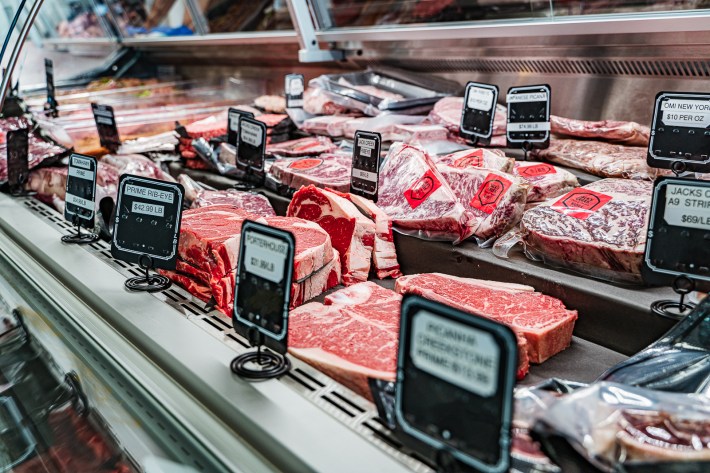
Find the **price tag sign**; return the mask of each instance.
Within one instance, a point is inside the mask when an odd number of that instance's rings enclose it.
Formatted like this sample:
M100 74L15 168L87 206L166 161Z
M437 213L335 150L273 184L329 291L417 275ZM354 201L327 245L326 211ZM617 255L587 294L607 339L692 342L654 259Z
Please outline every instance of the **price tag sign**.
M507 99L507 141L509 147L518 147L527 143L534 148L545 148L549 147L550 131L550 105L551 91L549 85L537 85L535 86L513 87L508 90Z
M46 86L47 98L46 109L50 112L51 116L57 117L57 108L58 104L56 100L56 96L54 80L53 61L49 59L45 59L45 66Z
M304 93L305 87L304 76L301 74L289 74L285 76L285 86L286 108L302 108L304 104Z
M100 140L101 146L107 149L111 152L115 152L120 147L121 143L116 123L113 109L111 106L92 103L91 106Z
M381 161L381 137L380 133L361 131L356 131L354 142L350 192L367 198L377 203L378 193L379 172Z
M644 261L643 276L647 283L669 285L679 276L686 276L696 281L701 287L710 288L710 182L674 177L662 177L655 182Z
M650 166L658 168L675 169L679 172L689 171L700 172L710 172L710 94L662 92L656 96L647 161Z
M515 335L509 327L414 295L406 295L402 301L400 335L396 383L395 416L402 440L439 463L443 452L461 464L482 472L506 473L510 466L511 429L514 385L517 366L517 344Z
M249 118L254 118L253 113L244 111L234 108L229 108L228 113L228 124L227 129L228 131L227 142L233 146L237 147L238 143L239 133L239 121L242 115Z
M27 128L16 130L12 130L8 131L6 136L7 148L7 171L8 185L12 191L22 191L29 175L28 158L28 142L29 132Z
M177 250L184 193L184 188L180 184L126 174L120 177L111 251L113 257L131 263L140 263L142 257L149 256L152 260L152 267L173 270L176 266Z
M468 82L466 88L460 126L460 134L465 137L472 139L476 138L485 141L490 140L493 132L493 126L495 118L495 112L499 91L497 86L493 85L472 82Z
M64 215L66 220L75 223L76 218L83 221L87 227L93 227L95 212L96 180L97 170L97 162L94 157L77 154L72 154L69 160L68 171L66 185L65 208Z
M267 132L266 125L262 122L249 117L241 116L239 120L239 136L237 148L237 160L238 164L253 170L261 172L264 168L266 143Z
M240 245L240 253L237 271L233 323L236 331L246 337L251 339L249 332L254 330L264 336L265 345L278 353L285 354L287 349L288 318L293 270L293 263L295 248L294 236L289 232L251 221L245 221L242 227Z

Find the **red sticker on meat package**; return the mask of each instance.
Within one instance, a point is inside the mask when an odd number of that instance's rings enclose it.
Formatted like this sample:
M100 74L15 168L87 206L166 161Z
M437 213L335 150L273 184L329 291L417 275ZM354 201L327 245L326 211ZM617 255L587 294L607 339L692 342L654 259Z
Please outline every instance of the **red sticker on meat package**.
M307 170L312 169L319 166L323 163L323 159L313 158L307 158L305 159L297 160L289 165L289 168L299 170Z
M578 188L568 193L552 204L551 208L563 214L579 219L585 220L591 215L600 209L610 201L612 200L612 196L607 195L583 188Z
M478 149L470 153L457 159L453 162L453 166L458 168L473 167L483 167L483 149Z
M428 170L425 174L412 185L408 190L403 193L405 197L412 209L416 209L420 205L427 200L429 196L437 190L441 186L441 182L435 175L432 170Z
M471 207L478 209L488 214L492 214L512 183L508 180L496 174L490 173L483 182L476 194L470 202Z
M551 164L542 163L526 166L518 163L515 167L515 172L520 176L527 178L532 178L550 174L556 174L556 169Z

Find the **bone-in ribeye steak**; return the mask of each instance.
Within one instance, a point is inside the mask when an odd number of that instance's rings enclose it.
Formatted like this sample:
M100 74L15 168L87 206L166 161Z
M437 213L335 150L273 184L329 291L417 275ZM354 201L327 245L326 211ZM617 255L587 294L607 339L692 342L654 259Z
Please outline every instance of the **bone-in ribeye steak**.
M404 232L427 238L461 242L473 234L471 223L472 216L458 200L452 189L438 170L427 153L418 148L400 143L395 143L390 149L388 156L381 169L378 202L378 206L392 218L394 224Z
M401 295L371 282L363 282L338 291L326 297L325 304L309 303L291 311L289 317L289 353L305 361L364 397L371 399L367 378L373 378L393 381L395 377Z
M594 276L611 277L636 282L640 281L640 273L645 246L652 189L652 182L621 179L604 179L571 191L557 199L553 199L525 212L521 222L521 229L527 249L544 257L546 261L556 265L571 267Z
M298 217L319 224L330 236L333 247L340 253L343 284L349 285L368 280L369 272L375 237L375 224L358 210L353 203L337 193L324 189L308 186L300 189L295 193L288 207L287 216Z
M327 188L343 192L350 192L350 176L352 168L352 156L341 153L333 154L326 153L317 157L296 159L277 159L268 170L268 178L278 185L293 189L298 189L303 186L313 185L322 188Z
M395 291L401 294L412 293L491 319L509 326L519 335L519 378L527 372L527 361L534 363L541 363L569 346L577 314L575 310L568 310L560 300L537 292L532 287L523 285L463 278L435 273L429 273L402 277L397 280Z
M566 170L547 163L533 162L529 161L525 162L520 161L515 163L513 174L519 176L525 180L530 184L527 197L527 202L539 202L562 195L579 186L578 180L573 174Z
M340 282L339 254L333 249L329 235L315 223L288 217L259 217L232 206L216 205L185 211L183 215L180 241L178 247L178 265L176 271L160 271L198 297L205 300L211 296L220 310L231 316L235 271L238 259L241 225L246 218L290 231L294 234L296 241L294 268L294 281L292 285L291 306L294 307L336 285Z
M593 121L578 120L551 115L550 119L551 123L551 132L556 135L607 141L622 144L629 146L639 146L643 147L647 146L650 138L650 128L634 122L615 121L611 120Z

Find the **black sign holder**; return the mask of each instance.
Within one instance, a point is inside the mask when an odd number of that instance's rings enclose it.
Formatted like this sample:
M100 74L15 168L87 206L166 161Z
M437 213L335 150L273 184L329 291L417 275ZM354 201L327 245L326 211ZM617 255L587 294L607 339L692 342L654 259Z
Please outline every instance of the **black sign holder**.
M235 279L233 325L236 331L247 338L252 347L256 347L256 351L246 352L236 357L230 364L230 369L240 377L250 380L263 380L277 378L288 372L291 368L290 360L286 357L288 333L288 318L295 249L295 240L292 233L252 221L246 220L242 226L238 267ZM273 253L273 247L278 247L278 253L284 254L281 263L269 259L268 253ZM274 351L262 351L263 345ZM271 249L265 253L263 244Z
M549 147L550 135L549 123L550 119L551 87L547 84L530 86L512 87L507 92L507 123L506 136L508 147L513 148L520 144L524 153L524 161L527 161L529 152L533 149L545 149ZM531 136L543 132L539 130L534 130L529 132L523 131L510 130L511 125L518 123L544 123L548 123L548 129L540 136ZM511 103L511 96L523 94L534 94L536 93L546 93L546 100L517 102Z
M684 199L694 200L700 198L710 202L710 182L677 177L661 177L655 181L646 247L642 272L643 280L651 284L671 285L674 292L680 296L679 301L663 300L655 301L651 307L653 313L666 318L679 319L687 315L696 306L691 302L686 302L685 297L700 286L705 290L710 289L710 246L707 240L710 230L696 227L692 224L685 226L685 219L691 220L704 218L684 214L680 206ZM670 186L686 187L687 192L680 192L677 197L669 199L668 192ZM677 207L669 213L668 204L672 203L675 198Z
M466 140L471 146L488 145L492 137L499 91L496 85L472 82L467 82L460 124L460 136Z
M18 197L28 196L33 194L26 191L25 188L29 175L28 157L29 147L29 131L26 127L21 129L8 131L6 135L7 163L7 167L8 187L11 195Z
M48 115L54 118L58 117L58 109L57 111L58 104L56 97L54 78L53 61L49 59L45 58L45 69L46 83L47 101L44 107Z
M116 152L121 145L120 137L115 118L113 107L107 105L103 105L92 103L91 106L100 140L100 145L112 152L112 153Z
M77 154L72 154L69 159L69 165L66 186L65 196L73 195L76 193L76 189L80 189L84 195L77 197L90 201L92 205L95 205L97 163L96 158L89 156ZM65 235L61 237L61 241L67 244L88 244L96 241L100 238L98 234L91 232L82 234L82 220L88 224L94 221L95 214L95 210L90 211L90 216L80 216L78 210L71 208L73 204L65 202L65 209L64 213L65 219L69 220L76 228L78 232L74 235ZM87 180L72 176L72 169L77 168L74 164L74 158L85 161L88 166L85 170L92 173L92 178L90 184L82 186L80 181L75 182L75 179Z
M304 76L301 74L287 74L284 79L284 89L287 109L303 108L305 85Z
M371 200L376 203L378 199L379 175L381 160L381 145L382 139L380 133L357 130L354 136L352 168L351 174L350 193L361 196Z
M253 113L237 109L238 108L229 108L228 111L227 136L227 143L235 146L235 150L238 146L239 121L241 116L245 116L253 119L254 117Z
M409 293L402 300L395 401L396 434L405 446L421 453L435 464L439 472L465 472L506 473L510 467L510 460L513 396L517 366L517 343L515 334L509 327ZM451 331L457 336L444 336Z
M258 120L242 115L239 119L239 135L237 149L237 163L246 170L244 180L254 188L262 186L265 178L263 173L264 169L267 132L266 124Z
M182 207L184 199L184 188L181 184L125 174L119 180L118 194L111 250L112 257L131 263L137 263L144 272L143 276L131 278L125 281L125 286L129 291L144 292L156 292L170 287L171 281L163 275L151 275L149 271L156 268L174 270L176 266Z

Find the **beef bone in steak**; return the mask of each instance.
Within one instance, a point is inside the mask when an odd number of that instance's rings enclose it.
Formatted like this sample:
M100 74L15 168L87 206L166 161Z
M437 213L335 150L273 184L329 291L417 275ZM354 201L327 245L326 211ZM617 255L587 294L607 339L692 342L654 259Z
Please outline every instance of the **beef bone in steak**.
M652 189L652 182L621 179L604 179L573 190L557 199L553 199L525 212L521 221L521 230L527 251L534 256L542 257L545 261L557 266L568 267L595 277L633 282L640 282L640 273L645 246Z
M406 233L430 239L460 242L473 235L473 216L458 200L455 194L428 155L420 149L400 143L395 143L390 149L380 173L378 204L381 209L390 216L396 227Z
M294 307L336 285L340 282L339 254L333 249L329 235L315 223L295 218L281 217L258 217L235 207L226 205L216 205L184 211L182 220L180 240L178 246L178 271L160 271L198 297L203 298L208 293L214 298L218 308L227 314L231 314L235 271L237 265L241 227L245 219L253 220L293 232L296 242L291 304Z
M335 151L337 148L329 138L321 136L316 137L309 137L268 145L265 152L270 155L286 157L293 157L314 156Z
M592 174L603 177L638 179L652 180L659 176L670 173L666 170L661 170L649 167L646 162L647 154L646 148L625 146L596 141L589 141L565 139L552 139L549 148L542 150L534 150L533 155L543 160L564 166L583 170Z
M533 162L529 161L525 162L515 162L513 174L526 180L530 185L527 197L527 202L541 202L548 199L562 195L579 186L577 178L570 172L561 168L545 163Z
M397 280L395 291L401 294L412 293L491 319L509 326L518 334L519 350L519 379L526 374L528 362L541 363L569 346L577 314L575 310L568 310L560 300L537 292L532 287L523 285L456 277L437 273L429 273L401 277Z
M375 237L375 224L361 213L353 203L335 192L313 186L301 187L294 195L288 207L287 215L291 217L297 217L314 222L321 226L330 236L333 247L339 252L341 260L342 277L344 285L350 285L368 280Z
M395 377L398 340L401 296L372 282L364 282L340 290L326 297L325 304L309 303L291 311L289 317L289 352L294 356L310 364L347 387L366 398L372 399L368 384L368 378L394 381Z
M438 164L437 168L450 186L460 203L474 218L468 223L472 226L474 236L483 244L502 235L518 223L524 211L529 185L525 180L507 173L474 167L455 167Z
M484 168L509 173L513 172L515 160L504 155L501 151L478 148L467 149L440 156L432 156L433 161L438 165L441 164L453 167L463 168L467 167Z
M352 167L352 155L341 153L330 154L326 153L319 156L299 159L277 159L268 170L268 177L279 185L292 189L298 189L303 186L313 185L322 188L328 188L342 192L350 192L350 178Z
M392 221L390 217L372 201L366 198L352 194L344 194L361 212L375 223L375 236L372 257L372 261L376 271L377 277L381 279L388 277L396 278L402 275L397 257L392 228Z
M434 106L427 119L430 123L440 124L444 126L450 131L458 134L460 126L464 102L464 97L445 97L437 102ZM492 134L494 136L501 135L505 135L507 124L507 109L503 106L497 103Z
M573 119L550 115L551 127L551 132L556 135L580 138L585 138L623 144L629 146L636 146L647 147L650 137L650 128L639 124L635 122L630 122L606 120L600 121L589 121Z

